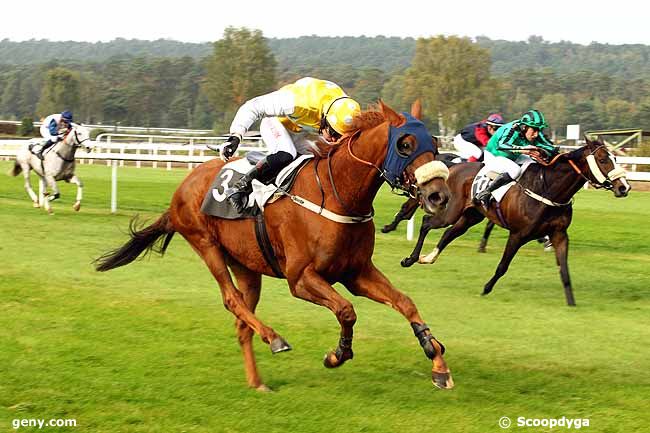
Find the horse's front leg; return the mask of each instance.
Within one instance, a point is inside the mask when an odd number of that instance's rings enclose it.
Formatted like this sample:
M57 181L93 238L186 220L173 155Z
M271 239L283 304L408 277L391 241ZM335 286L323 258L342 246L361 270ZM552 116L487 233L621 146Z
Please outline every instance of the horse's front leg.
M53 214L52 208L50 202L48 198L47 187L48 185L46 180L43 176L39 180L39 192L38 197L39 205L43 207L49 215Z
M434 337L420 316L416 306L410 298L395 288L390 282L371 262L369 267L360 271L354 278L344 283L353 295L362 296L387 305L401 313L409 322L414 333L428 358L432 360L432 381L435 386L442 389L451 389L454 385L450 371L443 357L445 350L443 344Z
M571 284L568 266L568 234L564 231L557 231L552 234L550 239L555 249L556 259L565 293L566 301L568 306L576 306Z
M83 195L83 182L75 175L74 175L69 179L66 181L74 184L77 185L77 189L76 200L74 204L73 203L73 208L76 212L80 210L81 202Z
M431 222L432 216L428 215L423 215L422 222L420 228L419 236L415 246L411 254L407 258L402 259L401 264L402 267L409 267L418 261L423 245L428 233L434 226Z
M356 321L356 314L351 303L343 297L323 278L309 265L297 278L290 278L290 289L292 294L296 297L328 308L334 313L341 327L339 342L336 349L331 351L326 354L323 362L325 367L330 368L338 367L348 360L353 358L352 344L353 336L353 327Z
M524 243L524 237L518 233L510 232L510 234L504 251L501 260L498 265L494 275L484 287L482 295L486 295L490 293L498 280L501 277L507 272L509 265L517 252Z
M381 229L382 233L387 233L395 230L400 222L405 220L409 220L413 216L417 209L419 204L418 200L414 198L409 198L401 207L399 212L395 216L394 220L389 224L386 225Z
M57 200L60 196L60 192L54 176L49 174L45 174L45 180L50 190L50 195L49 193L47 200L52 201Z
M466 233L469 228L475 225L484 218L482 214L471 210L468 210L450 227L445 231L433 251L427 255L420 256L418 260L419 264L433 264L447 245L457 238Z

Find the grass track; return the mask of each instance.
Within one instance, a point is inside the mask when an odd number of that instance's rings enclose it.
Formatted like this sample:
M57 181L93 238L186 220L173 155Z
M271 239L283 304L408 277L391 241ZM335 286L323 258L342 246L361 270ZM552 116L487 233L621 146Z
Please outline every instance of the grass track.
M154 257L105 274L94 273L90 261L100 253L124 242L128 221L135 212L152 219L164 209L187 170L119 169L119 214L109 215L110 168L94 165L77 169L86 186L82 212L73 213L74 187L65 183L53 217L32 208L22 187L22 178L0 177L0 431L10 431L13 418L75 418L78 427L47 430L78 432L435 432L497 432L500 416L538 418L589 418L591 432L643 432L650 423L650 343L650 193L633 193L621 201L602 191L579 192L575 203L574 222L570 230L570 267L578 308L567 309L553 256L534 243L524 246L489 298L477 296L495 268L505 242L505 231L495 229L487 255L475 253L483 224L450 246L435 265L402 270L398 261L409 253L413 243L405 241L405 226L388 235L378 234L374 260L396 285L412 297L435 334L445 343L457 388L449 392L434 390L429 381L429 365L405 321L395 311L362 298L352 299L359 319L355 328L355 359L336 371L322 368L322 355L338 342L338 323L328 310L292 298L283 280L265 279L258 314L293 344L294 351L274 356L257 338L255 342L262 377L276 392L266 396L247 389L231 314L223 309L218 289L203 264L180 236L174 238L165 258ZM376 202L377 226L387 223L402 202L384 189ZM433 232L425 248L429 252L439 235ZM513 428L509 431L550 431L543 428ZM0 173L8 171L10 163L0 161Z

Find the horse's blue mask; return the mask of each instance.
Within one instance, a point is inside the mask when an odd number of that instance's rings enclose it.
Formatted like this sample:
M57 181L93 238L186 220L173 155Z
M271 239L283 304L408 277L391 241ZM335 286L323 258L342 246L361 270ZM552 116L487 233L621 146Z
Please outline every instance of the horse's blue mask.
M388 151L382 167L384 177L389 184L394 188L401 188L402 179L402 175L406 167L414 160L423 153L430 152L435 155L436 149L431 136L422 122L414 117L407 113L402 113L406 118L406 122L403 126L399 127L390 126L388 146ZM411 155L407 156L400 155L397 149L397 142L406 135L416 136L417 148Z

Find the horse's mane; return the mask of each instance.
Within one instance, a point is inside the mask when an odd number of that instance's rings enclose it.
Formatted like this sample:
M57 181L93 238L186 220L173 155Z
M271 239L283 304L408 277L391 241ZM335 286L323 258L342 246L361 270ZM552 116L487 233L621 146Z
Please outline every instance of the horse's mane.
M333 148L338 148L343 143L347 141L350 135L354 135L362 131L371 129L389 121L395 126L399 126L406 122L406 118L401 114L395 112L381 101L377 103L370 105L368 109L361 112L354 116L351 127L351 132L343 136L340 140L335 143L323 143L319 142L315 143L317 148L311 150L317 156L323 157L333 151Z

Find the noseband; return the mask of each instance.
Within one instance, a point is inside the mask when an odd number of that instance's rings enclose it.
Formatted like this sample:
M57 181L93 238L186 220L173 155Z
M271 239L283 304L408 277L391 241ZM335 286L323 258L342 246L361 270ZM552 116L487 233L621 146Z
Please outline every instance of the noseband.
M625 177L626 171L622 168L612 159L611 155L604 144L599 146L588 154L585 159L586 159L589 169L595 181L593 181L586 175L580 169L571 159L568 160L573 169L591 185L596 189L603 188L607 190L613 190L613 181L622 177ZM603 173L597 163L594 154L602 148L605 148L614 166L614 168L606 174Z

